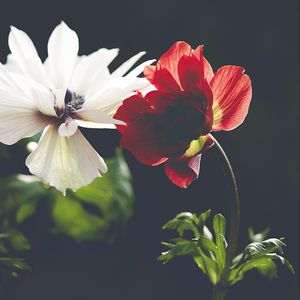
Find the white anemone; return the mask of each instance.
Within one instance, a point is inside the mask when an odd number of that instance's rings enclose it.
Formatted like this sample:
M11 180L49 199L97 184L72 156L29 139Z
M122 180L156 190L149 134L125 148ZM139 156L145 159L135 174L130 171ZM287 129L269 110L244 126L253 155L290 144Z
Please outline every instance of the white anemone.
M31 173L38 176L64 193L67 188L75 190L90 183L94 178L107 171L107 167L104 161L83 136L78 127L97 128L115 128L115 124L122 124L122 122L114 119L113 115L123 99L129 96L136 91L145 88L148 84L146 80L137 77L143 70L144 66L151 64L153 60L144 62L128 73L131 68L146 52L141 52L130 58L111 74L107 67L118 54L118 49L107 49L103 48L87 56L78 56L79 44L77 34L63 22L53 30L48 42L48 58L42 62L31 39L22 31L12 26L8 40L11 53L5 65L0 64L0 142L11 145L23 138L32 136L42 131L42 136L35 150L28 156L26 163Z

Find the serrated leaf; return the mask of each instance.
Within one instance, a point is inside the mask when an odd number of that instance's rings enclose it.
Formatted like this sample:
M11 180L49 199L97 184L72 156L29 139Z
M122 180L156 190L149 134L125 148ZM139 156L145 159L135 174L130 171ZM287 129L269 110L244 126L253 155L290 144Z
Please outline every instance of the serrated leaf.
M277 252L282 253L282 247L286 245L283 243L282 239L271 238L261 242L255 242L248 245L243 252L234 263L231 269L230 276L229 275L230 284L232 285L241 280L249 270L255 269L261 274L271 280L277 276L277 267L274 261L280 261L284 265L286 265L289 270L294 274L294 270L291 264L284 257L280 256Z
M281 253L282 251L282 247L285 246L285 245L281 239L271 238L261 242L254 242L249 244L245 249L243 253L245 258L259 256L278 251Z
M193 256L197 256L199 253L197 248L197 244L195 242L182 239L181 239L176 242L177 243L172 244L168 243L169 244L164 243L164 245L169 247L171 249L169 250L161 253L161 254L158 258L158 260L163 262L166 263L168 262L177 256L189 255Z
M183 236L186 231L192 231L197 238L199 236L199 232L196 225L195 220L197 223L197 217L191 213L187 212L186 212L178 214L174 219L173 219L167 222L163 227L163 229L167 229L176 230L181 237Z

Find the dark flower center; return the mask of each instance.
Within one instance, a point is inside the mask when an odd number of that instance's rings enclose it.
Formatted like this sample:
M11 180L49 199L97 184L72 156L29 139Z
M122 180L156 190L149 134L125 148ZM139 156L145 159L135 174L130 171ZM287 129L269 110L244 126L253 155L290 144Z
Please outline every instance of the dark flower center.
M197 139L202 135L205 135L209 133L211 129L211 121L207 112L207 106L205 102L196 100L188 96L180 96L170 101L168 105L163 108L165 109L152 113L147 113L145 117L146 125L145 123L146 129L155 143L165 152L165 155L172 156L180 155L184 153L192 140Z
M72 92L69 90L67 90L65 97L65 110L69 111L70 112L74 112L82 107L85 101L85 100L84 96L82 96L74 92Z

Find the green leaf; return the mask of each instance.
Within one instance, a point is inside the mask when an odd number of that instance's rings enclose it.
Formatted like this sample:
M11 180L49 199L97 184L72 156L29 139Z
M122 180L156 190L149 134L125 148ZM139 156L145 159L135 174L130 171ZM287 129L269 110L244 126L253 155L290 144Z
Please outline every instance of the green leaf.
M22 232L19 231L15 229L11 229L7 232L8 234L8 240L12 248L16 250L17 251L26 251L31 249L31 246L29 241Z
M245 258L259 256L278 251L282 254L282 247L285 246L285 245L281 239L271 238L270 239L260 242L254 242L248 245L245 249L243 253L243 254Z
M164 245L169 248L170 248L167 252L162 252L160 256L159 255L158 260L163 262L166 263L168 262L177 256L181 256L186 255L196 256L199 254L198 250L197 245L195 242L182 239L178 239L175 244L167 243L161 243Z
M193 259L197 265L202 271L203 273L207 275L210 282L214 285L215 285L219 282L221 273L220 272L217 262L213 259L209 258L206 256L202 254L203 255L195 256L194 255Z
M192 231L197 238L199 236L199 232L197 228L196 223L198 222L197 217L193 214L188 212L184 212L179 214L175 216L175 218L166 223L163 227L163 229L169 229L176 230L181 237L183 236L186 231Z
M19 224L23 223L23 222L34 214L37 208L37 201L29 201L25 203L20 205L17 210L16 213L16 223Z
M162 253L158 259L164 263L169 261L178 256L187 255L191 256L196 264L214 285L220 281L222 274L222 272L218 264L216 257L219 250L213 239L211 232L205 224L210 215L210 209L198 216L187 212L179 214L173 219L164 225L164 229L176 230L180 238L172 239L170 243L163 243L169 250ZM183 239L182 236L186 231L190 231L194 233L194 238L191 240ZM215 225L219 222L221 223L217 226L222 226L221 220L221 216L216 216ZM221 228L217 230L221 230L219 233L225 234Z
M236 257L233 263L230 274L229 279L231 285L243 279L246 273L251 270L255 269L261 274L271 280L277 276L277 267L275 261L280 261L284 265L294 274L294 270L290 262L276 252L282 253L282 249L285 245L281 239L271 238L264 241L258 242L254 242L248 245L243 252L243 253Z
M204 232L205 224L207 220L210 217L211 211L210 209L200 214L198 218L197 226L200 233L203 233Z
M66 234L77 241L94 240L104 239L108 241L114 240L124 229L133 213L134 194L133 194L131 174L120 151L116 157L106 161L108 166L108 171L103 177L95 179L91 184L82 188L75 192L68 192L66 198L59 194L53 201L52 212L52 216L54 223L54 227L53 231L56 233Z
M12 277L18 277L18 271L30 271L31 269L29 265L23 260L25 259L18 258L0 257L0 273L4 273L9 275Z
M216 244L217 248L216 255L216 259L220 268L221 272L223 272L227 266L228 262L227 249L227 243L225 238L226 222L226 221L223 215L219 214L218 214L214 216L213 221L213 226L215 234Z
M266 276L266 277L271 280L277 276L277 269L276 265L273 261L273 260L267 257L257 257L243 263L239 268L231 270L230 276L229 277L230 285L232 285L243 279L246 273L251 270L253 269L257 269L262 275Z

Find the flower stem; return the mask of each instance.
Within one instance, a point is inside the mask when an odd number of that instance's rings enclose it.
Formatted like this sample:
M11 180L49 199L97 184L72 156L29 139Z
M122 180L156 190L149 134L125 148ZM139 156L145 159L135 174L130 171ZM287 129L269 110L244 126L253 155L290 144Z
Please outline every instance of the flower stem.
M222 166L228 185L230 193L230 227L228 243L228 258L230 263L231 263L236 253L238 241L239 234L240 214L240 204L238 190L236 181L233 169L227 156L225 152L221 146L218 142L214 137L210 135L214 142L213 150ZM227 283L227 276L225 275L222 281L217 285L213 289L212 296L212 300L224 300L227 292L227 288L225 287Z
M224 174L227 179L228 185L230 189L230 227L228 245L228 251L229 257L230 263L235 255L237 248L238 238L239 234L240 214L240 204L238 190L236 181L233 169L228 158L226 154L220 145L214 137L210 135L214 142L213 150L217 156L221 164L224 171Z
M214 287L213 290L212 300L224 300L225 298L226 292L227 291L221 288L218 285Z

